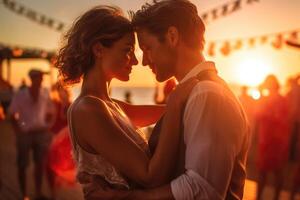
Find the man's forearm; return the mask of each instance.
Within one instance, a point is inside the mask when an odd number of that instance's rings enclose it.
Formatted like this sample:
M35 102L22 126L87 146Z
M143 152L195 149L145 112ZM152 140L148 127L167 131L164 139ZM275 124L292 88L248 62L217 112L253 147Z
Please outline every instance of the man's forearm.
M148 200L174 200L174 197L173 197L170 184L169 184L167 185L166 185L156 188L144 190L133 190L129 196L125 199L132 200L141 200L139 199Z

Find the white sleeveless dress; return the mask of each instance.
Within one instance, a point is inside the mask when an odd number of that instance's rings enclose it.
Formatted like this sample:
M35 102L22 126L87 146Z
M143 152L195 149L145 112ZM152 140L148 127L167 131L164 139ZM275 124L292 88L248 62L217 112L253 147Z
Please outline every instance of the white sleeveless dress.
M106 181L117 188L129 189L130 185L129 181L110 163L99 154L91 153L83 149L77 142L75 133L73 127L71 114L74 106L75 106L79 100L78 98L70 107L68 114L68 120L70 131L70 135L73 151L73 157L76 162L77 170L77 174L87 174L90 176L96 175L97 176L101 176ZM114 118L118 124L123 130L129 138L137 144L146 154L150 156L150 155L147 143L143 136L142 132L134 126L122 110L116 103L110 102L105 102L111 112ZM95 99L99 101L104 101L94 96L84 96L83 98L91 98Z

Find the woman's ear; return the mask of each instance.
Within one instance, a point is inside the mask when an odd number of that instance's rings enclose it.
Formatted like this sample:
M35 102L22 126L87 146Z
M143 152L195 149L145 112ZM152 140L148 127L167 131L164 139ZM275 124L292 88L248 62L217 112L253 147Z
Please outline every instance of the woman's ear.
M92 47L92 50L95 57L96 58L101 58L103 55L104 49L103 45L99 42L95 43Z
M170 26L167 31L166 36L166 38L168 42L170 45L170 46L174 47L178 45L179 39L179 33L177 28L173 26Z

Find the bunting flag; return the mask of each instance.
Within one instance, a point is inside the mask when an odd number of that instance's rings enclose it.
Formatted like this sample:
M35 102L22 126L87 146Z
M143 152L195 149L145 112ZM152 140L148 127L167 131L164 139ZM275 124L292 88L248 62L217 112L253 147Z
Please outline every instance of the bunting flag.
M23 16L41 25L46 26L50 28L60 32L63 31L64 27L65 27L65 23L47 16L24 6L13 0L2 0L3 5L8 9L15 13ZM241 7L245 4L251 4L255 2L259 2L259 0L236 0L229 2L203 13L201 16L204 22L209 23L207 22L212 21L224 16L226 16L236 11L241 9ZM128 11L129 15L131 15L133 11ZM153 1L156 2L156 0Z
M228 2L219 6L202 13L201 15L200 13L201 18L206 24L210 22L233 13L239 10L245 5L252 4L255 2L259 2L259 0L235 0ZM131 19L135 12L131 10L130 9L127 13ZM142 9L144 9L152 4L146 3L143 7L142 5ZM153 0L154 3L158 1L157 0Z
M3 6L15 13L23 16L34 22L38 23L39 24L50 28L60 32L64 30L65 25L64 23L58 20L48 17L43 14L39 13L16 2L12 0L2 0Z
M296 31L292 33L289 38L286 42L287 45L298 48L300 49L300 41L298 40L298 36L299 32L296 32Z
M253 48L260 45L270 44L273 48L278 49L280 49L286 44L290 46L296 47L300 45L300 29L294 29L296 30L282 32L263 35L244 38L222 40L208 41L206 46L205 51L208 55L212 57L216 55L216 51L219 51L222 55L226 56L235 51L239 50L245 46L249 48Z
M293 47L300 49L300 42L298 43L290 41L286 41L286 44Z
M255 3L255 2L259 2L259 0L235 0L230 2L229 2L222 5L214 8L208 11L201 14L201 16L202 20L206 23L208 23L215 20L233 13L241 9L242 7L242 6Z
M284 32L264 35L251 37L247 38L230 39L219 41L209 41L207 47L206 51L209 56L215 56L218 50L222 55L226 56L235 51L239 50L245 46L252 48L259 45L263 45L268 43L272 45L275 49L280 49L286 44L290 46L295 46L299 45L298 38L300 30L294 30L292 31ZM7 8L16 13L22 15L35 22L61 32L64 29L65 25L64 23L39 13L20 4L15 2L14 0L2 0L3 5ZM55 52L50 52L39 49L22 48L16 47L11 47L4 45L0 44L0 59L13 58L44 58L50 60L55 56ZM241 9L245 4L251 4L259 2L259 0L236 0L229 2L205 12L201 15L203 20L207 23L207 22L215 20L223 16L226 16L236 11ZM129 11L129 15L131 13L134 11Z
M13 47L7 45L1 44L0 45L0 60L8 59L12 59L31 58L35 58L46 59L50 61L51 61L55 58L56 54L56 52L54 51L47 51L40 49L27 48Z
M299 48L300 44L300 29L295 29L295 30L269 34L244 38L222 40L208 41L206 46L205 51L210 57L216 56L218 50L222 55L227 56L233 52L237 51L241 49L245 46L249 48L253 48L258 46L267 44L271 45L274 49L281 49L285 45L294 47ZM55 51L47 51L40 49L27 48L13 47L6 45L0 43L0 60L6 59L17 58L37 58L46 59L52 62L55 59L56 53Z
M218 50L222 55L227 56L234 52L239 50L244 47L253 48L258 46L267 44L271 45L274 49L281 49L285 45L299 48L300 44L300 29L295 29L295 30L269 34L250 37L246 38L242 38L222 40L208 41L206 46L205 51L210 57L216 56ZM52 62L55 59L56 53L55 51L47 51L40 49L27 48L13 47L6 45L0 43L0 60L6 59L17 58L15 59L22 58L37 58L46 59Z

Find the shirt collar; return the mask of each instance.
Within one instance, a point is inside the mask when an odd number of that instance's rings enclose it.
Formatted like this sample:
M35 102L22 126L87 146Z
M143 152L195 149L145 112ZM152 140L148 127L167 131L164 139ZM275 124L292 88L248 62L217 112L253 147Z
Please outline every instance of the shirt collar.
M186 81L192 77L196 76L199 73L204 70L211 69L212 69L216 70L215 65L215 63L211 61L204 61L198 64L189 71L185 76L179 83L180 84Z

